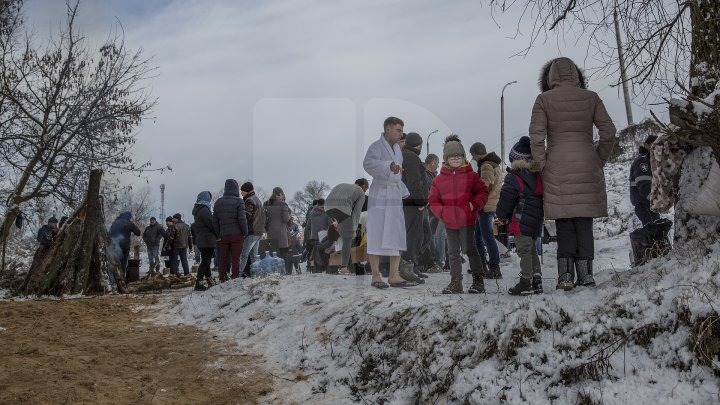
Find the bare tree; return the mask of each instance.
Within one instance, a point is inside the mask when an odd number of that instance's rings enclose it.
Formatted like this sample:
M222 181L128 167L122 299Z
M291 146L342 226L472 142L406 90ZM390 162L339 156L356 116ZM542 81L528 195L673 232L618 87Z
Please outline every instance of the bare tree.
M326 192L330 190L330 186L324 181L312 180L306 184L302 190L295 193L293 199L289 203L293 213L296 217L296 223L302 223L303 216L308 209L312 205L312 201L317 199L324 198Z
M3 30L0 39L0 170L2 176L0 189L4 213L4 218L0 230L0 243L6 239L12 224L22 207L36 199L52 196L70 207L76 206L83 197L90 169L100 169L108 173L128 171L138 174L150 169L150 162L137 164L128 153L135 142L134 129L149 115L156 101L142 84L152 77L154 68L141 52L126 48L121 32L113 32L98 50L91 50L75 26L79 6L77 2L67 6L67 19L63 29L41 46L30 35L20 36L21 23ZM14 16L20 16L17 6ZM9 20L19 21L18 17Z
M573 0L530 0L520 1L490 0L493 11L503 11L516 5L524 8L517 30L528 19L531 27L529 46L524 50L528 52L536 41L546 39L551 31L571 31L588 39L598 58L599 73L617 78L617 83L622 82L615 44L607 39L614 28L613 13L617 11L625 39L626 74L636 93L647 95L683 94L684 101L676 100L669 103L671 126L663 125L664 133L656 143L654 156L661 154L663 158L654 173L653 197L653 209L666 210L675 205L675 237L677 242L703 237L707 243L718 238L720 217L706 214L686 212L683 204L676 204L680 198L692 198L707 178L713 159L720 164L720 98L717 94L720 89L720 1L692 0L659 1L653 0L599 0L588 2ZM682 171L684 162L700 170Z

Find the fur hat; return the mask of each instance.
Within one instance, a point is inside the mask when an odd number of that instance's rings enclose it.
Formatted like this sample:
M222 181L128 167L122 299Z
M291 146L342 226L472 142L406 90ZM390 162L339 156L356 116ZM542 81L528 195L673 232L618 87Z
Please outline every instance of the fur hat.
M484 144L480 142L477 142L470 146L470 153L473 155L483 155L487 154L486 148Z
M246 192L250 192L254 191L254 187L252 183L250 182L244 182L240 188L241 191Z
M449 156L458 155L462 155L465 159L465 151L463 146L458 135L453 134L446 137L443 149L443 161L447 162Z
M412 132L407 134L406 139L406 146L412 147L416 147L422 145L423 141L422 137L418 134L414 132Z
M527 136L523 136L512 148L509 154L509 161L512 162L515 160L531 160L532 156L530 146L530 138Z

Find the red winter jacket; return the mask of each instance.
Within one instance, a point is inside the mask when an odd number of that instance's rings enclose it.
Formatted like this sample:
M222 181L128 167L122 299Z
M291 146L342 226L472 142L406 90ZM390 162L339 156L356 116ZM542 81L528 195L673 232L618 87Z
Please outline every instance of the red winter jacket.
M478 213L482 210L487 201L489 192L486 186L470 165L466 163L465 165L454 169L444 165L439 174L432 182L429 200L430 207L434 215L441 219L447 228L456 230L465 227L474 226L478 217ZM469 202L473 206L472 211Z

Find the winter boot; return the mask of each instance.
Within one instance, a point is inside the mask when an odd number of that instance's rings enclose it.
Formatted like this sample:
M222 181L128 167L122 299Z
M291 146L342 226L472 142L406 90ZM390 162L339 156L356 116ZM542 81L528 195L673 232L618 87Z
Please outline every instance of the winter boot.
M521 277L519 282L513 287L511 287L508 291L510 295L530 295L534 294L534 290L532 285L532 281L528 279L525 279Z
M414 265L413 263L405 260L401 260L399 269L399 273L400 277L407 281L414 282L418 284L424 284L425 280L415 275L413 271Z
M574 280L574 258L558 258L558 283L555 289L561 289L566 291L570 291L575 287Z
M477 273L479 274L473 274L473 282L471 286L468 290L468 293L472 294L476 294L485 293L484 282L483 277L481 273Z
M534 294L541 294L545 291L543 291L542 278L541 274L537 273L536 272L533 276L532 281L532 286Z
M428 278L428 276L420 271L417 267L414 267L413 270L414 274L418 277L423 279Z
M463 294L462 279L452 278L450 284L444 289L442 291L443 294Z
M595 281L593 277L592 262L594 262L590 259L575 259L575 266L577 274L577 281L576 286L595 286Z
M205 278L207 285L208 289L209 288L213 286L216 285L215 280L210 276L206 276Z
M488 269L485 273L485 278L490 279L502 279L502 274L500 270L500 266L496 265L488 264Z
M201 279L199 278L198 277L194 286L194 290L197 291L203 291L207 290L207 287L201 283Z

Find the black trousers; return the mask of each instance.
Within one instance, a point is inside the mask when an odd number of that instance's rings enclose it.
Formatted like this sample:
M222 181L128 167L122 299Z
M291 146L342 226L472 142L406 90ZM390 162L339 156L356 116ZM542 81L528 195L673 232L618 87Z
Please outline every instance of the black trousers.
M643 226L650 222L651 222L660 218L659 214L654 212L650 210L650 205L642 203L635 205L635 213L641 222Z
M211 263L214 253L215 248L211 247L207 247L205 248L199 248L201 257L201 261L198 270L197 279L199 280L205 277L211 277Z
M579 217L574 218L565 218L556 220L558 250L557 251L557 258L571 258L594 259L593 218Z
M402 259L418 264L421 251L424 239L424 218L423 211L418 209L422 207L414 206L403 206L403 210L405 219L406 235L406 250L401 255Z

